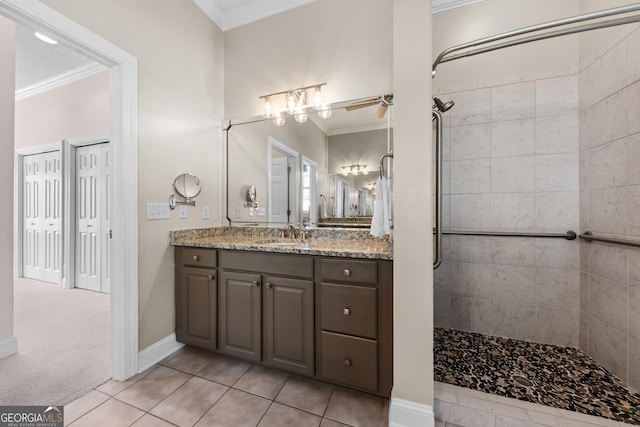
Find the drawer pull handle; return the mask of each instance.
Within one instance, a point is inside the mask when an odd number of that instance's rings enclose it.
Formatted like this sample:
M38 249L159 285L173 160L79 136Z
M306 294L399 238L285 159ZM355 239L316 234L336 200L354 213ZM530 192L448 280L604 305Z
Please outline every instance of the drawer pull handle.
M193 258L194 261L199 261L200 259L198 255L194 255Z
M351 276L351 270L347 269L346 269L343 271L343 275L347 277Z
M257 287L259 285L258 282L259 281L254 281L256 280L252 281L252 285Z
M344 308L343 310L343 314L346 316L350 316L350 309L348 308Z
M345 359L344 361L344 365L347 367L351 367L351 361L349 359Z
M266 282L265 285L265 286L267 289L271 289L272 286L270 282Z

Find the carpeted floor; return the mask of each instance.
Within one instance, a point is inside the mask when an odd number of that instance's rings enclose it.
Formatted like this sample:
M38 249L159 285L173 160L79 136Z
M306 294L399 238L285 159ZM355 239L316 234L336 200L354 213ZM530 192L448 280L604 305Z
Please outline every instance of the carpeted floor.
M0 360L0 405L64 405L109 379L109 295L78 289L63 289L53 284L27 279L15 279L15 335L18 341L19 354Z
M539 404L602 417L640 426L640 394L598 364L580 349L529 342L441 328L434 328L434 375L436 381Z

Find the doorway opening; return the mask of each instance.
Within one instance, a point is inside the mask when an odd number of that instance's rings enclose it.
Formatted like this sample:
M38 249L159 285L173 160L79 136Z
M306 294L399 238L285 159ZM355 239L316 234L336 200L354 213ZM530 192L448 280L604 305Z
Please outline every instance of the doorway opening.
M268 222L273 223L288 224L286 223L298 224L298 181L300 157L299 152L269 136L267 145L268 195Z

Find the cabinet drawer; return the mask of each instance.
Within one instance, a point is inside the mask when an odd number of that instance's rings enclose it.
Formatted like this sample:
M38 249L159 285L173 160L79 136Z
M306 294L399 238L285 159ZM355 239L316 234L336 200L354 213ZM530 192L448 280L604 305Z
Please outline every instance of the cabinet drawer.
M378 391L378 346L377 341L343 335L322 331L322 347L320 359L322 376L330 380L372 391Z
M243 251L220 251L220 267L225 269L258 272L264 274L269 274L294 277L309 278L313 278L313 258L308 256L301 255L274 254Z
M181 253L180 257L177 261L189 266L203 267L216 268L216 251L212 249L200 248L194 248L183 247L179 248Z
M321 329L370 338L377 338L377 289L369 287L331 284L321 283Z
M353 260L335 259L324 258L320 260L320 276L322 280L337 281L351 283L377 284L377 261Z

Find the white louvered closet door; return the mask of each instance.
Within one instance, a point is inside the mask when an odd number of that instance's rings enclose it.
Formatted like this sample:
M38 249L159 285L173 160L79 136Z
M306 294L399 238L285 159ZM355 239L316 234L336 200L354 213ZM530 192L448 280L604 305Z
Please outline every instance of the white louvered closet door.
M23 273L24 277L60 284L61 278L62 253L61 214L62 196L60 151L23 156L23 222L24 226L23 241Z
M76 148L76 216L77 220L76 253L76 287L106 293L110 292L110 189L110 164L111 160L109 143Z

